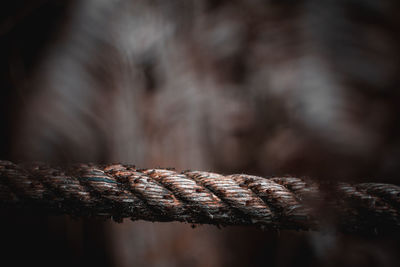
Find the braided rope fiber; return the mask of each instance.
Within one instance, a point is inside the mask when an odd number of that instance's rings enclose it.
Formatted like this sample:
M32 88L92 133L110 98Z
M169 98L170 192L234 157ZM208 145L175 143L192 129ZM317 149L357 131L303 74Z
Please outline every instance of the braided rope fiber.
M15 164L8 161L0 161L0 208L4 210L17 209L48 214L67 214L78 217L83 216L95 216L110 217L117 221L127 218L134 220L163 221L177 221L193 223L223 225L255 225L265 228L316 230L328 221L335 222L343 232L374 232L400 228L400 187L388 184L372 183L355 184L339 183L329 186L330 193L327 198L321 185L316 183L290 177L276 178L265 178L243 174L223 175L208 172L192 171L177 172L170 169L137 169L133 166L120 164L114 165L77 164L65 167L57 167L41 163Z

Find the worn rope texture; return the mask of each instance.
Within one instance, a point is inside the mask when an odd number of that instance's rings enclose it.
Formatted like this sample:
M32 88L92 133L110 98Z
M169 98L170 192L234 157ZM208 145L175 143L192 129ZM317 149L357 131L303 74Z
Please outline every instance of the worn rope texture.
M353 184L339 183L331 187L330 198L322 194L321 185L296 178L287 177L281 178L265 178L242 174L224 176L216 173L193 171L176 172L170 169L137 169L133 166L125 165L107 165L77 164L66 167L56 167L41 163L17 164L7 161L0 161L0 208L7 210L23 209L35 212L44 212L48 214L69 214L73 216L99 216L110 217L118 221L128 217L133 220L164 221L178 221L194 223L222 225L257 225L264 228L297 229L309 230L316 229L328 221L335 221L341 230L348 232L371 231L390 229L400 229L400 187L394 185L374 183Z

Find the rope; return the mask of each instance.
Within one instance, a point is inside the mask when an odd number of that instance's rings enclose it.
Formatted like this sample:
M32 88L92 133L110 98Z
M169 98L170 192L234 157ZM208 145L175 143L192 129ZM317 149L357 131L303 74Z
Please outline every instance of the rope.
M400 187L395 185L374 183L351 184L341 183L324 185L302 179L289 177L275 178L265 178L243 174L227 175L197 171L189 171L177 172L171 169L138 169L130 165L107 165L77 164L69 166L57 167L41 163L15 164L8 161L0 161L0 210L23 210L36 213L41 212L48 214L67 214L78 217L85 216L100 216L120 221L125 217L133 220L162 221L178 221L192 223L222 225L255 225L265 228L308 230L317 230L327 223L335 222L343 232L374 232L400 228ZM322 194L325 187L329 189L330 194Z

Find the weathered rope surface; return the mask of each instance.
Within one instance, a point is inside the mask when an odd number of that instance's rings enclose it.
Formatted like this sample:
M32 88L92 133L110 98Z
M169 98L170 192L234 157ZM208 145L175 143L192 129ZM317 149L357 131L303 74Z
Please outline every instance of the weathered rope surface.
M111 217L118 221L127 217L133 220L166 221L178 221L222 225L256 225L269 228L292 229L318 229L324 222L332 220L344 231L355 232L364 231L368 232L389 229L400 229L400 187L388 184L366 183L353 185L340 182L330 187L332 194L328 197L322 193L320 184L289 177L279 178L265 178L242 174L224 176L216 173L193 171L178 172L168 169L137 169L133 166L123 165L107 165L77 164L66 167L56 167L41 163L17 164L7 161L0 161L0 209L21 209L52 214L69 214L73 216L98 216Z

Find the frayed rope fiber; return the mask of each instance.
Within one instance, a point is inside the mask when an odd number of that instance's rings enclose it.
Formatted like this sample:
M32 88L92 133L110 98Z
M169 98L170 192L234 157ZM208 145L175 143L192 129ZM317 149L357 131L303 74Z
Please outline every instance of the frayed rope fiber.
M221 225L254 225L266 228L309 230L317 230L328 222L334 222L343 232L373 232L391 229L400 230L400 186L377 183L350 184L346 183L329 184L329 198L321 184L291 177L265 178L242 174L227 175L198 171L177 172L170 169L138 169L130 165L110 165L76 164L62 167L39 163L14 164L8 161L0 161L0 208L4 210L24 210L49 214L67 214L77 217L95 216L110 217L117 221L127 218L134 220L161 221L177 221L193 223Z

